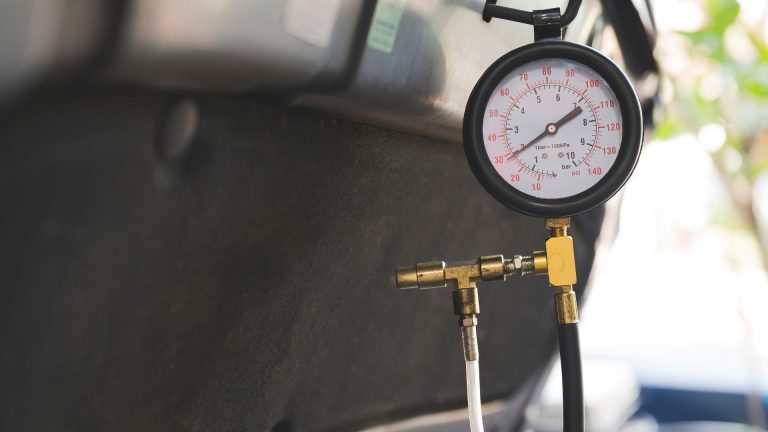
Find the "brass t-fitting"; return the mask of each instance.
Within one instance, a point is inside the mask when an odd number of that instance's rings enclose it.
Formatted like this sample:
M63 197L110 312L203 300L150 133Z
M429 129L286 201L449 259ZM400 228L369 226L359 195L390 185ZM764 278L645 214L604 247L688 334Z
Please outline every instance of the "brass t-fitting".
M509 260L500 255L482 256L476 260L448 263L439 261L420 263L415 266L398 268L396 272L396 279L398 287L402 289L418 288L423 289L450 287L452 291L454 313L459 316L459 324L461 328L464 356L467 361L479 359L476 331L477 317L480 311L477 281L505 280L507 276L517 274L530 274L534 272L534 261L532 257L515 256Z
M521 256L517 255L510 259L506 259L501 255L482 256L476 260L447 263L438 261L419 263L414 266L404 267L396 269L396 278L397 286L401 289L418 289L444 288L450 285L452 289L465 289L475 287L478 280L486 281L505 280L507 276L532 274L534 270L534 258L529 256Z

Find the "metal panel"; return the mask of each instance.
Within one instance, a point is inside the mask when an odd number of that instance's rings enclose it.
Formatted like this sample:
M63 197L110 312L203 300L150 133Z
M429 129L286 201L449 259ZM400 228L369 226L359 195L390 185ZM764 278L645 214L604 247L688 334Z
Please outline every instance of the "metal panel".
M465 104L476 81L487 67L503 54L533 41L532 26L500 20L485 23L480 17L485 2L481 0L379 0L378 8L388 5L402 8L402 14L391 54L367 45L359 70L349 88L339 94L309 94L296 99L297 103L333 110L358 119L430 136L456 141L460 139L461 126ZM596 18L594 1L586 1L567 35L570 40L585 41ZM557 5L557 2L525 1L514 1L515 8L530 10ZM561 1L563 9L567 2Z
M73 21L70 7L46 7L52 0L34 0L28 3L11 1L17 10L7 14L30 26L7 29L9 43L1 47L3 53L18 52L43 40L45 49L36 56L17 55L0 74L0 92L3 76L11 79L8 89L21 80L52 74L51 67L58 59L74 60L67 50L54 50L62 32L51 31L52 23L68 22L68 27L57 25L69 38L77 36L93 42L79 56L93 61L101 47L107 68L99 71L106 81L130 82L195 91L267 92L297 104L330 110L371 123L450 140L459 140L464 106L477 77L501 54L532 41L531 26L498 20L486 24L481 18L484 0L278 0L134 0L111 18L118 19L108 34L82 29L104 28L110 17L94 0L79 2L78 10L102 19ZM570 40L586 41L600 10L598 0L585 1L567 36ZM514 6L528 10L567 3L563 0L543 3L536 0L515 1ZM374 9L382 15L372 21Z
M241 91L256 88L298 88L307 85L320 75L329 81L337 78L345 69L357 26L365 3L358 0L261 0L135 0L126 17L124 36L110 74L112 78L160 86L195 89Z
M481 18L484 0L380 0L373 2L346 0L323 0L320 4L301 1L190 0L136 0L127 22L126 36L113 69L113 77L150 84L195 89L234 91L256 89L289 96L292 103L335 111L347 116L393 128L454 141L459 140L464 106L475 81L490 64L505 52L532 41L531 26L498 20L486 24ZM597 16L596 1L586 1L567 38L585 42ZM392 39L379 44L374 38L378 22L370 26L370 10L373 4L394 14L384 24ZM326 45L301 37L301 26L295 22L319 25L332 23ZM528 10L567 3L563 0L544 5L538 0L515 1L514 6ZM315 13L314 18L300 18L308 11Z

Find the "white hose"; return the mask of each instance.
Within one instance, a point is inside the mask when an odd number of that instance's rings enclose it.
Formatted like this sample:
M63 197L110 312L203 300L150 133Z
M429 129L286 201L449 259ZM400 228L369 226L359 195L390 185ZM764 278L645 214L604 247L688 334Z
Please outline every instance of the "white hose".
M481 405L479 367L479 363L476 359L472 361L466 361L467 393L469 417L470 429L471 432L484 432Z

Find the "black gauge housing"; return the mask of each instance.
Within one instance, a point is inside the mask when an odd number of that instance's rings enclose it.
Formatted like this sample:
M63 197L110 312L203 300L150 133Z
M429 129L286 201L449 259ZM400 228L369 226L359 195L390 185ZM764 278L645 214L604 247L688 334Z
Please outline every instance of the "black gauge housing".
M544 41L533 43L509 52L491 65L481 77L473 89L465 110L463 129L464 146L468 162L474 174L487 191L505 206L524 214L537 217L558 217L571 216L585 212L602 204L618 192L630 177L637 163L641 151L643 136L643 119L639 100L629 80L623 72L613 61L590 47L563 41ZM603 178L587 190L567 198L549 199L538 198L520 191L508 184L494 169L486 151L483 138L483 117L488 101L497 85L513 70L535 60L550 58L571 60L582 64L594 70L605 80L616 96L623 120L623 133L620 148L615 162Z

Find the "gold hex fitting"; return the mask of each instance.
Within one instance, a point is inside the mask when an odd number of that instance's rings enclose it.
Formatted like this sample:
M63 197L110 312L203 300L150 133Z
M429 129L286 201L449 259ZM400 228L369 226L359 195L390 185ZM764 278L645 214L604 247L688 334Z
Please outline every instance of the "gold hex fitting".
M559 324L573 324L579 322L577 302L575 293L571 285L555 287L555 295L554 297L557 317Z

